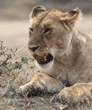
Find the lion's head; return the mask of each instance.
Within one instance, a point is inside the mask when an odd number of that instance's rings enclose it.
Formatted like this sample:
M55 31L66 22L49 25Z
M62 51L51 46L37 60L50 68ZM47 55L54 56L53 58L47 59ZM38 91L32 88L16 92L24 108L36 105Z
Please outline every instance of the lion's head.
M44 66L49 64L53 62L55 58L63 54L67 51L68 51L71 44L71 34L75 24L80 18L81 14L81 11L77 8L72 11L64 13L56 9L51 9L53 10L46 11L45 7L41 6L36 6L32 11L30 15L31 21L31 25L29 29L29 40L28 47L31 54L34 58L38 65L45 67Z

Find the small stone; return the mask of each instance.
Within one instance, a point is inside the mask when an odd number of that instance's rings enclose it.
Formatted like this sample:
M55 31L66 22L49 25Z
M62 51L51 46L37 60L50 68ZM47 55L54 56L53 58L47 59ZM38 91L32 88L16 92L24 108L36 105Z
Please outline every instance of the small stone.
M15 108L11 109L14 110L18 110Z
M10 105L14 104L12 103L14 102L10 99L6 102Z

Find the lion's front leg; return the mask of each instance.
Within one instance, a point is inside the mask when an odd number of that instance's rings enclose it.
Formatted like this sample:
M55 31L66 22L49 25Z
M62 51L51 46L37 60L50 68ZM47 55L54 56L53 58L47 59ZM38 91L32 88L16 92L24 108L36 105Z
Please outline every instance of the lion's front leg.
M73 105L71 104L76 104L83 103L88 100L92 98L91 97L92 93L91 94L92 90L92 83L78 83L70 87L66 87L60 91L60 93L52 98L52 102L54 102L67 103Z
M37 73L39 74L35 75L35 77L28 83L22 86L21 85L19 89L20 93L24 96L28 94L26 93L29 93L33 90L41 90L45 92L49 92L53 93L58 92L63 88L57 80L47 75L42 73Z

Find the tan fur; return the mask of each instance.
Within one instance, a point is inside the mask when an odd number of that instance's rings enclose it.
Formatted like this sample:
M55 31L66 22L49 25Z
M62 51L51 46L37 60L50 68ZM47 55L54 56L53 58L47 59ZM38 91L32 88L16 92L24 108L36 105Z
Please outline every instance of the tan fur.
M37 74L33 79L32 81L25 85L20 87L20 92L24 95L25 95L32 90L31 89L35 88L35 89L39 88L44 91L49 92L60 92L58 96L58 100L62 100L61 96L62 97L69 101L72 97L74 100L74 102L78 101L82 95L89 96L91 96L92 84L91 85L92 77L92 43L90 39L84 34L79 31L75 26L76 22L80 19L82 14L80 10L78 8L72 11L64 13L56 9L51 9L53 10L46 11L45 7L41 6L38 6L33 9L30 15L31 23L31 24L29 32L29 40L28 47L31 54L34 58L36 64L41 71L42 73ZM40 60L46 61L46 60L45 56L48 55L49 52L53 57L53 60L46 64L41 65L36 61L42 61ZM34 53L32 50L34 47L37 48ZM49 31L45 32L48 27ZM72 86L70 87L64 87L66 86Z

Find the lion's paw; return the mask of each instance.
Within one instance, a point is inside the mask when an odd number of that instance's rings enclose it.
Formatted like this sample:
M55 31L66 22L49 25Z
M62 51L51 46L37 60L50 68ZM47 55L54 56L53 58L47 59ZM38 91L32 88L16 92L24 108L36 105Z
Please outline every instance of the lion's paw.
M58 102L63 104L67 104L66 103L70 105L81 104L85 102L89 103L87 102L90 100L90 96L89 95L82 92L78 90L74 90L70 87L67 87L63 89L63 91L62 89L60 93L54 96L51 100L51 102Z
M28 86L26 85L22 85L24 86L20 86L19 89L20 95L21 93L24 97L25 96L33 90Z

